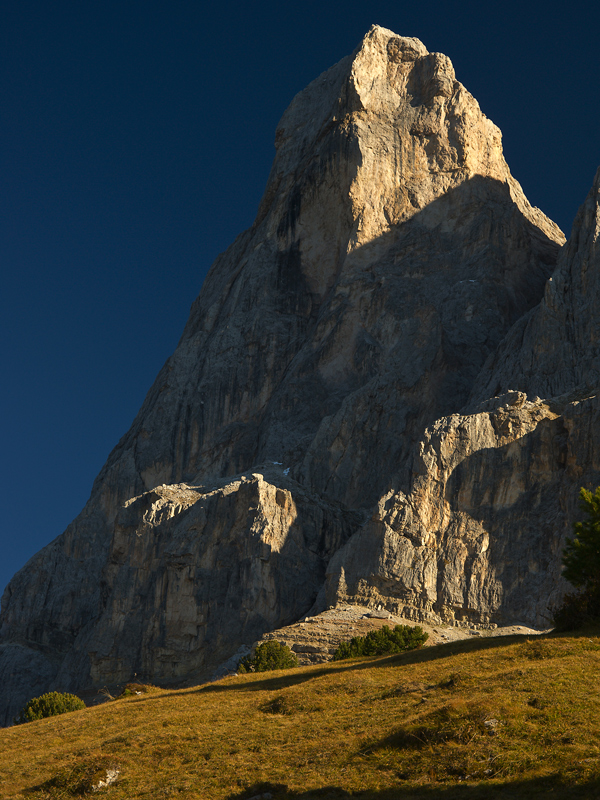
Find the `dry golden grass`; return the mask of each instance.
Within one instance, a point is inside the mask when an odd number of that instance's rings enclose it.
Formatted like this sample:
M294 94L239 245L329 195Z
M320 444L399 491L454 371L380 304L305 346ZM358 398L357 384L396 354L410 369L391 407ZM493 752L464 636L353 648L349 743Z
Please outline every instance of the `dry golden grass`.
M479 798L600 798L600 697L598 691L600 640L596 629L577 636L555 635L529 641L518 637L460 642L396 656L243 676L181 691L162 691L120 699L104 705L0 731L0 797L13 799L70 798L85 795L112 767L120 771L118 782L92 795L115 799L180 797L188 799L247 798L269 792L274 799L344 798L358 794L365 800L392 800L403 797L472 800Z

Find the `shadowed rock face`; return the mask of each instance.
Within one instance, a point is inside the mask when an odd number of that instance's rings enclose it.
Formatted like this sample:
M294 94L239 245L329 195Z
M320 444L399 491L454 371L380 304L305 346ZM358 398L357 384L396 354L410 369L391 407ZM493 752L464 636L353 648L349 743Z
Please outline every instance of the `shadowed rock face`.
M161 371L132 426L113 451L95 483L88 504L64 534L37 555L15 577L4 594L1 619L0 700L9 718L38 687L76 690L84 686L126 680L136 673L160 682L201 675L244 643L305 614L313 603L360 595L398 604L399 591L407 608L448 616L459 604L457 587L469 558L453 542L483 537L476 525L445 527L447 514L421 512L412 499L416 527L438 526L426 539L419 569L389 538L385 559L377 554L382 531L395 531L397 511L416 484L410 469L426 427L425 448L448 447L436 420L456 413L467 401L482 367L510 329L540 301L564 237L557 227L527 201L502 157L500 132L456 78L448 57L428 53L422 43L374 26L354 53L308 85L286 110L276 133L277 153L255 223L212 266L176 350ZM506 569L491 587L469 590L461 608L482 619L503 614L504 583L519 581ZM446 489L423 472L419 498L438 507ZM383 495L394 502L373 522L361 527ZM492 568L469 567L477 582L485 583ZM485 446L469 445L473 453L499 449L492 437ZM346 556L345 587L339 577Z
M575 220L570 240L561 252L555 272L547 283L542 301L532 312L524 316L511 330L478 378L472 392L473 400L477 402L511 388L545 397L560 395L571 391L577 386L582 393L593 393L600 380L600 316L598 312L598 299L600 295L600 249L597 244L600 228L600 168L591 189Z

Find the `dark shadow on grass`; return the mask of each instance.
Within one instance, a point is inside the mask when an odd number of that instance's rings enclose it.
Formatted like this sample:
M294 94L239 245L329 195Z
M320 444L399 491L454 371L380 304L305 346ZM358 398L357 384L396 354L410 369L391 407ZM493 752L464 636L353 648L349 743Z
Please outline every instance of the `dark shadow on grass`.
M257 783L240 792L229 796L226 800L250 800L254 798L277 800L401 800L405 798L430 800L534 800L594 800L600 797L600 778L593 778L577 784L572 783L558 774L539 778L508 781L501 783L490 782L416 786L399 782L397 787L381 790L369 790L350 793L341 788L332 786L301 791L293 791L283 784Z
M291 670L289 674L285 673L274 676L267 672L263 673L266 677L259 679L239 680L233 683L230 678L167 694L161 694L158 699L184 692L198 694L217 692L234 692L275 691L301 684L314 679L339 672L356 672L366 669L374 669L426 663L466 653L480 652L531 640L538 641L556 637L558 634L549 633L532 636L524 634L471 639L426 647L397 655L348 661L328 662L320 668L307 667ZM589 630L586 634L576 632L560 634L561 638L567 637L579 638L590 635ZM153 698L146 695L138 700L147 702Z

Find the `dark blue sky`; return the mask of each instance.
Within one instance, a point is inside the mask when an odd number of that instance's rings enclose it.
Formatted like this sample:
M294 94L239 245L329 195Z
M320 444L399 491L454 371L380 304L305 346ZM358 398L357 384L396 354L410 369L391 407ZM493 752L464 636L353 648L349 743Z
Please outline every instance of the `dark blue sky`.
M271 165L275 124L297 91L354 48L373 22L422 40L429 50L444 52L453 60L458 79L475 95L485 113L503 130L506 159L529 198L568 232L600 162L600 62L597 43L600 14L590 2L551 3L411 2L210 2L134 0L4 0L0 5L1 295L2 388L0 399L3 450L0 480L0 590L33 553L57 536L83 507L95 477L113 446L128 428L158 370L175 346L210 263L253 219Z

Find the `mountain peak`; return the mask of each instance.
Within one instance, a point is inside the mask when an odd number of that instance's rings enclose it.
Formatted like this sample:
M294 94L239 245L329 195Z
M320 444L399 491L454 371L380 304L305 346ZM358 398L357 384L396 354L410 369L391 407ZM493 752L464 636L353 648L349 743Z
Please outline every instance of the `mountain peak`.
M58 684L69 691L143 674L158 682L209 675L216 663L265 632L302 617L314 605L350 592L355 601L390 603L417 618L433 612L440 618L492 619L513 612L511 588L480 591L478 581L490 574L485 536L468 519L463 539L449 544L438 520L458 519L447 513L444 485L467 448L461 418L438 423L462 409L485 362L514 323L538 304L564 238L556 226L528 203L503 158L500 132L456 78L449 58L375 25L355 51L296 94L277 127L275 160L255 222L213 263L177 348L158 375L129 431L110 454L84 510L63 535L34 557L12 580L3 598L0 673L6 720L35 692ZM535 408L519 424L531 427L542 412ZM409 494L413 485L434 496L433 502ZM481 441L496 443L487 417ZM427 429L425 457L418 450ZM412 468L430 477L417 481Z
M276 138L277 154L265 195L267 203L275 196L280 204L300 174L310 181L315 174L332 173L333 160L344 153L330 178L339 184L339 196L349 201L354 230L346 247L350 251L393 229L443 195L477 175L503 182L520 211L553 239L564 243L564 236L557 226L537 209L531 207L503 158L501 130L483 114L476 100L456 78L450 58L440 53L430 53L418 39L398 36L385 28L373 26L353 53L317 78L295 97L278 124ZM267 209L263 202L257 219L263 220Z

